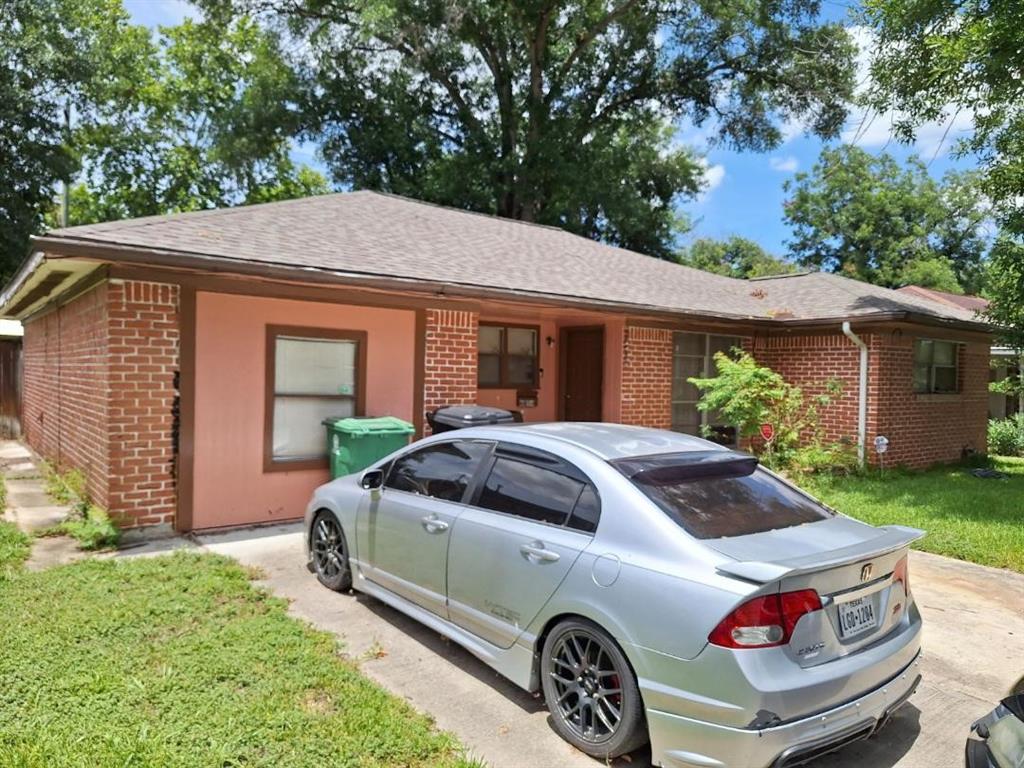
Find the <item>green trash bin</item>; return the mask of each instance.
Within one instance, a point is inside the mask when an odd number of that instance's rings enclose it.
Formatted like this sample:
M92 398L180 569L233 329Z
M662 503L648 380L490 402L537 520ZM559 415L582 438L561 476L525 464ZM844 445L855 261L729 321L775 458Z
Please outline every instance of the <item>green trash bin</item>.
M413 425L395 417L386 416L382 417L348 417L328 418L323 421L327 432L329 464L332 479L359 471L369 466L379 459L407 445L414 430Z

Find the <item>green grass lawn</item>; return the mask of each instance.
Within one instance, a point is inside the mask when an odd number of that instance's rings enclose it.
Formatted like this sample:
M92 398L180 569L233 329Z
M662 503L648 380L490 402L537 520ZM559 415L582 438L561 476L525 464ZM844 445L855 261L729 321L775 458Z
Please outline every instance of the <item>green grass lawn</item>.
M872 524L902 524L924 529L928 535L914 546L919 549L982 564L1024 572L1024 459L993 457L993 467L1011 475L1006 479L996 480L975 478L964 467L944 467L918 473L891 471L880 478L876 471L864 476L842 477L813 477L800 482L807 490L841 512Z
M30 549L30 538L16 528L13 524L0 520L0 583L14 575L28 557ZM0 621L2 621L2 611L3 607L0 603Z
M20 768L178 766L306 768L312 766L470 766L453 736L436 731L429 720L364 678L353 664L339 657L335 640L285 615L286 603L254 589L242 567L223 557L180 553L170 556L129 560L92 559L38 573L23 572L0 582L0 765Z

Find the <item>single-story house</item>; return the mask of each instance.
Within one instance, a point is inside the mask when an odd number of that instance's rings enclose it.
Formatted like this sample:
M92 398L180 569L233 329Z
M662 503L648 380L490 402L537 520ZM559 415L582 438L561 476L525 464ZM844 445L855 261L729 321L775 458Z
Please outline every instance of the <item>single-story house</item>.
M474 402L520 410L526 420L601 420L696 432L710 419L696 408L698 393L686 378L710 372L713 352L741 345L792 381L814 388L830 377L841 377L847 388L824 420L829 435L867 443L880 433L891 440L887 463L920 467L985 449L990 329L971 312L820 272L746 282L710 274L575 236L554 228L461 211L374 192L352 192L260 205L56 229L35 239L30 257L0 296L0 314L24 321L24 433L30 445L53 462L85 472L91 496L129 527L162 526L184 531L292 519L301 515L312 488L327 478L322 418L343 414L392 415L411 421L422 434L425 412L446 404ZM723 441L736 438L731 427L712 423Z

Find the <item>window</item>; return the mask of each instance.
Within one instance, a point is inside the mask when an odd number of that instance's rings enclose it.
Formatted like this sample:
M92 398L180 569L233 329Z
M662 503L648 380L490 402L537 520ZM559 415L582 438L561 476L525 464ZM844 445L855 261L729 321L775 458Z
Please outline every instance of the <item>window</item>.
M292 470L326 466L326 436L322 421L327 418L362 415L365 390L366 333L297 327L267 326L267 379L264 464L266 470Z
M913 391L917 393L957 393L959 389L958 362L958 344L954 342L925 339L916 339L914 345Z
M707 475L690 479L675 477L663 467L651 473L652 479L646 480L636 465L643 459L620 461L618 465L628 466L628 471L620 469L630 477L636 486L675 522L695 538L702 539L748 535L825 519L835 516L830 510L761 468L742 476Z
M478 386L482 388L537 388L539 384L539 328L535 326L512 326L480 323L478 335Z
M392 463L385 481L385 487L451 502L461 502L479 464L490 452L492 444L483 442L456 441L437 444L413 451L398 458Z
M718 414L702 412L696 407L702 393L687 380L692 377L708 377L717 374L713 359L716 352L728 352L743 343L739 337L683 332L676 332L673 339L672 424L672 429L679 432L703 436L703 429L706 425L711 431L707 438L725 445L735 445L737 436L735 426L726 424Z
M582 473L558 458L542 452L529 451L522 453L514 448L500 448L476 502L479 507L547 524L570 527L587 533L596 530L600 512L599 501L596 491Z

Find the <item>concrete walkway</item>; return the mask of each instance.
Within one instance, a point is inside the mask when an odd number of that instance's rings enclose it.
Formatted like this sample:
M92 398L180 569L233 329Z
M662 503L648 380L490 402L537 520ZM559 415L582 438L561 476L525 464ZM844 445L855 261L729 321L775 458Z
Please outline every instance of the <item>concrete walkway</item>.
M31 451L18 441L4 440L0 442L0 472L3 476L7 491L7 508L2 511L3 519L13 523L21 530L30 534L49 528L65 520L72 511L67 505L55 504L46 492L39 458ZM35 539L26 568L30 570L38 570L76 560L86 556L69 537L58 536Z
M543 701L516 688L460 648L377 601L361 595L339 595L322 588L305 566L299 526L278 526L199 537L201 546L263 570L262 584L291 603L291 613L337 635L368 676L435 718L439 727L454 732L472 752L494 768L563 767L597 768L601 764L573 750L551 730ZM910 570L913 589L925 619L924 681L916 694L880 735L812 763L812 768L962 768L963 747L971 722L991 710L1018 682L1024 670L1024 576L915 552ZM614 762L615 766L648 767L649 754L639 753Z

